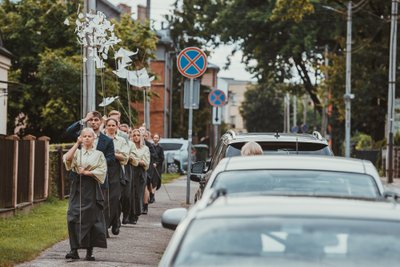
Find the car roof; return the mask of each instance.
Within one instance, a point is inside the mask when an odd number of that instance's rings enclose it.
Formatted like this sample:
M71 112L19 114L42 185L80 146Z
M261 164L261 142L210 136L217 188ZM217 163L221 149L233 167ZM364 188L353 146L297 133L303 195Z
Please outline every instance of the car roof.
M259 142L290 142L313 143L317 143L324 144L328 145L327 140L321 137L318 137L318 134L305 134L283 133L274 133L270 132L262 133L241 133L237 134L230 131L224 135L226 136L230 136L230 140L229 143L236 143L252 141Z
M366 173L367 164L371 164L369 161L339 157L323 156L317 157L310 155L261 155L257 156L243 156L226 158L222 159L217 168L221 171L259 169L288 169L311 170L319 170L336 171L362 173Z
M285 196L255 196L237 197L221 196L215 200L205 208L201 209L194 213L196 218L210 218L241 217L248 218L251 216L282 216L305 217L321 217L332 218L355 219L367 219L390 220L400 221L400 212L399 205L390 202L332 198L299 197Z

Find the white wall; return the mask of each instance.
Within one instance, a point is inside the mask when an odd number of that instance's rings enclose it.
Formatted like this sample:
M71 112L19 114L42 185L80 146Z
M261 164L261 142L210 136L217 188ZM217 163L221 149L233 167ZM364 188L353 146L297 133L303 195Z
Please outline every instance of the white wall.
M7 132L7 83L0 82L0 134L4 134L4 136ZM8 69L10 68L11 64L11 60L8 58L0 54L0 81L8 81Z

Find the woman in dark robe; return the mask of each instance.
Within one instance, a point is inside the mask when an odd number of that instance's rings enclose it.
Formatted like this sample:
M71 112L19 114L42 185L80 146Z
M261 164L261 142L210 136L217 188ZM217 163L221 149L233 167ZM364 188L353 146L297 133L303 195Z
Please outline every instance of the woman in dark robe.
M67 259L79 259L78 249L87 249L86 260L94 261L93 251L93 247L107 248L106 237L106 226L103 211L104 200L100 186L104 182L107 171L107 164L103 153L94 149L95 132L90 128L83 128L77 142L73 146L63 157L66 169L70 171L70 177L72 178L67 218L68 229L71 251L66 256Z
M150 192L150 198L149 203L151 203L155 202L155 191L159 189L161 186L162 176L161 178L162 172L162 168L164 161L164 151L162 147L161 147L159 143L160 139L160 135L156 132L153 136L154 145L155 151L157 155L157 159L155 163L154 164L155 170L155 174L153 179L152 192Z
M121 197L123 186L125 186L127 181L126 180L125 174L122 166L127 164L128 160L129 147L126 147L126 141L121 137L117 135L118 124L117 120L112 118L108 118L105 123L105 134L113 140L115 152L115 161L109 165L108 175L109 186L105 212L105 216L107 227L107 229L111 227L111 230L114 235L118 235L120 231L121 221L120 222L121 210Z
M133 148L130 155L131 160L130 161L134 167L132 181L132 188L131 195L132 199L131 206L131 210L128 219L128 223L136 224L139 216L141 215L144 206L143 197L146 185L147 179L147 172L146 172L149 167L150 161L150 155L149 148L145 145L144 141L144 137L142 133L138 129L134 129L131 133L131 139L134 144Z

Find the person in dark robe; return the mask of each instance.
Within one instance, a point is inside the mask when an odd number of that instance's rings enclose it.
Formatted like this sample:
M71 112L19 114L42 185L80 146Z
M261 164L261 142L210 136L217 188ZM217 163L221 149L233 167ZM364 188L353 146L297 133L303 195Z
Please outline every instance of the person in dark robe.
M133 129L131 133L131 139L134 144L133 148L130 155L130 163L134 166L133 170L133 174L131 188L131 209L129 213L128 219L128 223L136 224L139 217L142 213L144 205L143 197L146 185L147 175L147 171L149 167L150 163L150 154L149 149L144 143L144 138L142 132L137 129Z
M95 137L94 144L95 148L103 153L106 159L108 168L109 169L110 165L114 163L115 161L114 145L113 140L100 131L100 127L102 123L102 115L97 110L92 112L88 112L85 118L72 124L66 129L66 133L73 138L76 139L80 134L81 129L83 128L86 123L88 127L93 129L96 135ZM109 197L108 190L109 185L108 180L108 174L105 181L101 186L103 194L107 202ZM105 210L105 214L109 214L109 210ZM106 231L107 237L109 237L108 231Z
M157 160L157 156L156 151L151 139L151 135L150 131L147 131L143 126L138 129L142 132L145 141L145 145L149 148L150 156L150 163L149 167L147 171L147 175L146 186L143 198L143 203L144 201L143 207L142 214L147 214L148 212L148 205L150 198L150 194L153 190L153 181L155 176L156 170L154 165Z
M155 171L152 182L152 191L150 192L150 196L149 203L154 203L155 201L155 192L161 187L161 183L162 177L161 178L162 172L162 168L164 161L164 152L163 148L159 145L160 137L161 136L157 133L156 132L153 136L154 146L157 157L155 163L153 164L155 168Z
M94 148L95 132L90 128L84 128L76 143L69 150L63 157L64 164L67 170L70 171L71 185L68 209L67 214L67 221L70 245L71 251L65 255L67 259L79 259L78 249L86 249L86 260L94 261L93 251L93 247L107 248L106 235L106 226L103 211L104 200L100 186L100 184L104 183L107 171L107 164L103 153Z
M111 227L111 230L114 235L118 235L120 231L121 221L120 222L121 210L121 195L123 188L127 182L123 166L127 164L129 157L129 147L126 146L126 141L121 137L117 135L118 121L113 118L108 118L105 122L105 132L107 136L113 140L115 152L115 161L109 165L108 174L109 174L108 178L109 183L108 196L106 203L107 211L105 215L107 227L107 229Z

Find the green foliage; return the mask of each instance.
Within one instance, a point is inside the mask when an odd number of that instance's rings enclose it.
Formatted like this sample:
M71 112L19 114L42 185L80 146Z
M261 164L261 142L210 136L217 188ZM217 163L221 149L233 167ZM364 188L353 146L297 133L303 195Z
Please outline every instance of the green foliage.
M42 251L55 243L64 239L67 237L67 227L66 223L67 201L53 201L47 202L35 207L27 214L18 214L10 218L0 218L0 266L12 266L19 263L33 259Z
M275 7L272 13L271 20L280 20L284 21L289 20L293 20L300 23L304 16L310 14L314 12L314 7L310 0L277 0Z
M21 83L17 86L10 86L8 97L8 130L10 135L14 128L14 119L20 112L24 112L29 118L29 123L25 133L37 136L45 135L51 137L52 142L57 142L65 139L63 133L68 125L81 117L82 55L81 47L76 40L73 21L77 18L78 5L83 6L83 1L42 0L44 1L27 0L15 1L5 0L0 2L0 26L2 39L6 48L14 55L10 72L9 80ZM148 59L152 58L156 47L157 37L147 24L141 24L132 20L129 16L125 14L119 22L115 21L115 33L122 41L115 49L122 47L134 51L139 48L139 53L134 60L136 69L147 65ZM112 55L110 50L109 61L105 69L96 71L96 105L102 101L103 96L111 96L120 95L120 99L124 106L128 106L125 81L119 81L111 71L116 68ZM131 101L141 100L141 91L131 91ZM110 109L118 109L118 101L105 109L99 111L107 113ZM66 26L63 22L67 17L72 25ZM128 121L127 114L123 113L123 120Z
M246 129L250 132L271 132L278 131L282 132L283 128L283 95L277 93L278 89L276 85L272 82L268 87L264 85L257 85L252 88L249 88L245 93L245 100L242 104L240 111L246 125Z
M355 143L355 149L358 150L368 150L373 148L373 140L371 136L364 133L359 132L351 138L351 141L354 145Z

